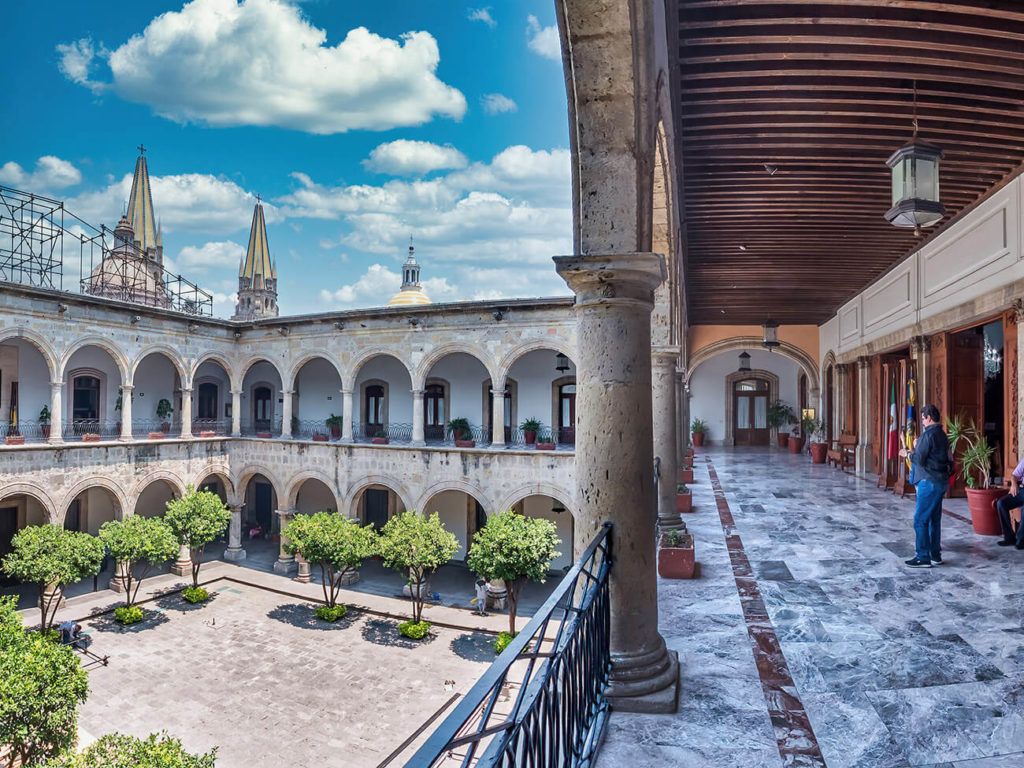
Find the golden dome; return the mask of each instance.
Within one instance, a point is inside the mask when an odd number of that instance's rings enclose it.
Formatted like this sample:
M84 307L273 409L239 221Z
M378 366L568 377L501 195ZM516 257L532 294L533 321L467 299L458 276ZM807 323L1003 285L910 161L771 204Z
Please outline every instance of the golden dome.
M421 287L417 286L402 290L397 294L388 302L387 306L399 306L422 305L432 304L432 302L423 291Z

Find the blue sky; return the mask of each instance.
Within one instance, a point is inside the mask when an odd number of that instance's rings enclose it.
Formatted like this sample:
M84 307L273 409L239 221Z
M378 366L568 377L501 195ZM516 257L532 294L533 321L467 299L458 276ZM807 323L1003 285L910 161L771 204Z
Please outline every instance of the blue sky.
M246 243L256 193L264 198L271 250L277 260L282 314L381 305L397 290L410 234L414 237L426 291L436 301L568 294L551 264L550 256L571 252L570 180L565 89L551 0L478 5L441 0L381 2L255 0L101 3L61 2L7 4L1 33L7 106L0 113L0 183L64 200L68 209L95 225L114 226L125 202L139 142L146 144L156 214L163 222L166 266L215 293L217 315L233 312L238 258Z

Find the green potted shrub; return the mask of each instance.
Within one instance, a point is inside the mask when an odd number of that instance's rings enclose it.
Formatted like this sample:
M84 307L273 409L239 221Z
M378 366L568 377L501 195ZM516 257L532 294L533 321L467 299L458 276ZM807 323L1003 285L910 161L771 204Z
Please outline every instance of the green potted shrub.
M824 464L826 460L828 448L827 438L823 421L812 418L804 421L804 428L809 437L809 450L813 464Z
M991 487L991 463L995 450L988 442L986 437L978 432L973 422L965 427L959 419L950 419L948 423L950 428L948 435L954 452L961 444L965 447L959 454L960 473L967 486L966 491L974 532L983 535L1001 535L1001 528L996 507L997 501L1008 493L1005 487Z
M42 436L47 439L50 437L50 424L51 418L50 411L47 405L44 405L39 414L39 419Z
M539 435L535 446L536 450L556 450L556 444L551 434Z
M810 429L814 427L815 420L809 416L803 416L800 423L800 426L791 433L788 438L788 446L790 454L798 454L802 452L806 438Z
M682 483L677 484L676 503L676 508L679 513L687 513L692 511L692 495L688 487Z
M468 419L460 417L449 420L448 429L455 441L456 447L475 447L475 442L472 438L472 434Z
M792 407L780 399L777 399L768 406L766 414L767 425L771 428L777 430L777 435L778 447L782 448L786 448L788 444L788 433L782 428L787 426L795 421L795 415Z
M658 573L662 578L671 579L686 579L693 578L695 571L695 557L693 536L682 530L672 530L660 536L658 551Z
M337 416L332 413L326 420L326 425L329 429L331 438L338 441L341 437L343 422L343 416Z
M700 419L694 418L691 423L691 437L694 447L702 447L704 444L705 437L708 431L706 423Z
M538 419L532 418L528 418L521 423L520 428L523 431L525 443L530 446L535 443L537 438L537 434L541 428L541 423Z
M170 417L173 412L172 405L168 399L162 397L157 404L156 413L157 417L161 422L161 431L165 433L170 432Z

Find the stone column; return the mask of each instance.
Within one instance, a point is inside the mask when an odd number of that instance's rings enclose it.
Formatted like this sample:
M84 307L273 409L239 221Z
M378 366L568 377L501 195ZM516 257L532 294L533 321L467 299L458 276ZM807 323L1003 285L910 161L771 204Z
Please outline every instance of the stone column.
M285 551L285 546L287 542L286 537L282 534L280 537L280 543L279 556L273 567L274 571L287 574L295 568L295 559L293 555L289 554ZM277 510L276 513L279 517L280 525L282 531L295 514L295 510Z
M297 574L295 578L296 581L302 583L310 583L311 579L311 567L309 562L301 555L296 555L295 559L297 563Z
M859 473L866 472L871 462L871 401L870 378L870 362L868 357L862 356L857 358L858 390L858 441L855 459L855 470Z
M679 350L675 347L658 347L652 350L652 425L653 447L657 467L658 487L658 527L664 530L685 528L676 506L676 491L678 475L677 453L676 372Z
M684 457L688 444L685 433L685 429L688 425L688 403L686 395L685 378L686 373L684 369L676 368L675 393L677 410L676 423L677 468L684 465Z
M57 583L47 584L40 597L40 603L39 607L41 608L45 605L47 612L54 608L58 610L66 604L66 600L62 591Z
M413 400L412 409L412 444L417 446L425 444L425 423L424 400L424 390L420 389L412 389Z
M489 609L504 610L508 608L508 596L506 582L502 579L493 579L486 584L485 610Z
M231 516L229 526L229 541L228 546L223 555L225 560L234 561L239 561L245 559L246 555L246 551L241 547L242 533L242 523L241 514L243 507L242 503L235 505L229 505Z
M342 442L353 442L353 411L352 390L342 389L341 391L343 398L342 411L343 422L342 427Z
M232 436L236 437L240 436L241 428L241 390L231 390L232 400Z
M181 393L181 432L180 437L183 439L189 439L193 438L192 429L192 396L193 392L192 388L182 388Z
M578 341L577 380L576 500L579 506L575 551L583 551L604 522L613 523L613 564L610 583L612 668L607 692L614 710L642 712L675 712L679 677L677 654L668 651L658 629L656 558L656 501L653 483L651 364L650 339L654 288L665 279L664 259L649 253L555 257L556 268L576 295L575 311Z
M51 382L50 423L50 433L48 439L49 443L57 444L63 442L62 433L63 426L62 411L62 395L64 384L62 381Z
M179 552L177 558L172 565L170 570L174 574L180 576L191 576L192 562L189 547L183 544L179 546Z
M833 438L837 441L846 429L845 419L846 387L846 377L847 365L840 363L834 367L835 404L834 402L835 432Z
M1011 384L1016 378L1017 388L1017 405L1018 422L1015 426L1017 430L1018 440L1018 446L1024 446L1024 378L1021 374L1020 368L1024 363L1024 298L1015 298L1013 306L1018 327L1017 332L1017 369L1013 371L1007 370L1004 375L1011 375ZM1011 409L1011 417L1014 410Z
M109 589L118 593L125 593L127 590L127 579L128 563L123 561L118 561L115 566L115 573L109 584Z
M121 432L119 440L124 441L129 441L133 439L133 416L132 401L133 385L122 385L120 389L121 397Z
M492 433L492 447L504 448L505 444L504 432L505 430L505 400L506 390L492 390L492 413L491 417Z
M292 399L294 392L290 390L282 390L282 438L292 438L292 423L293 403Z

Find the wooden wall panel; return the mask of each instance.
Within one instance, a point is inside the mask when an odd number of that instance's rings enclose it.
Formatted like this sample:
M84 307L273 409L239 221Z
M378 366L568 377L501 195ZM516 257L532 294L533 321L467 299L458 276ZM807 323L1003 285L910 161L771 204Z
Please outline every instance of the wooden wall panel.
M1004 473L1007 477L1020 459L1019 430L1018 363L1018 323L1016 310L1010 310L1004 313L1003 322L1004 344L1003 356L1004 366Z

